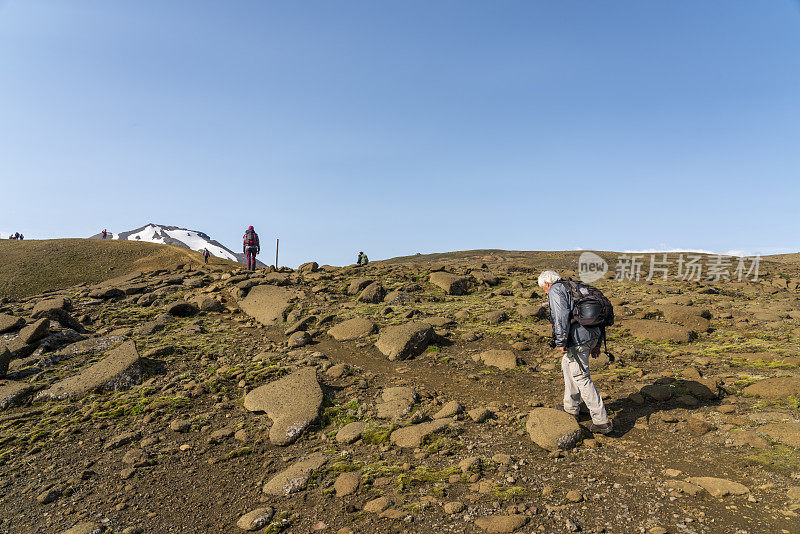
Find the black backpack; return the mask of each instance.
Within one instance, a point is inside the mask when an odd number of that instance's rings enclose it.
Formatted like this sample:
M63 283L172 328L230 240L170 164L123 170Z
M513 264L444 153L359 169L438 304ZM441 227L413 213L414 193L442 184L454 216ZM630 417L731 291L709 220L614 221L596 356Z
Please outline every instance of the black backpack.
M570 322L579 324L588 327L600 327L604 351L612 363L615 359L613 354L607 352L605 327L614 325L614 315L613 306L607 297L597 288L571 279L562 279L555 283L562 283L573 298L573 307L570 314Z
M571 311L571 322L577 322L583 326L594 327L601 327L612 326L614 323L614 315L613 306L600 290L595 287L569 279L567 280L561 280L555 283L562 283L572 296L573 302L573 307Z
M245 246L255 248L256 244L255 231L249 229L245 231L244 242Z

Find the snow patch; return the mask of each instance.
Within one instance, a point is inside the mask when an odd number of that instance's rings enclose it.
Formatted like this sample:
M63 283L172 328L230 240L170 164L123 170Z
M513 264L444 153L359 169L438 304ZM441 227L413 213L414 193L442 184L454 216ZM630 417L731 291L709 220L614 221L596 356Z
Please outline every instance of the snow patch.
M189 248L193 250L201 251L206 247L212 255L235 261L237 261L236 257L227 251L220 247L212 244L206 239L200 236L197 231L183 230L167 230L163 232L170 237L183 243Z

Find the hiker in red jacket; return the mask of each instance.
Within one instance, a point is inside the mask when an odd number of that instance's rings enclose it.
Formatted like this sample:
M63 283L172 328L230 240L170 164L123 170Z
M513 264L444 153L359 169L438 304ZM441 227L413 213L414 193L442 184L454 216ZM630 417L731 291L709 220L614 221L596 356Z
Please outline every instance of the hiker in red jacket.
M107 231L105 228L102 232L102 239L106 239L107 237Z
M247 269L250 271L255 271L256 265L256 256L260 251L260 245L258 236L253 226L249 226L243 237L243 249L247 262Z

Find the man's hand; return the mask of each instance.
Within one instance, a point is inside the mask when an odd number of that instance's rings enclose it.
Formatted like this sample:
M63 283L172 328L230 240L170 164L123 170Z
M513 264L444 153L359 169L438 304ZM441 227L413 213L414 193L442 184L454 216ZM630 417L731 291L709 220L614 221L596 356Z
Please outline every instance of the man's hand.
M601 350L599 346L596 346L592 348L591 352L591 356L595 358L599 356L601 351Z
M564 353L566 353L567 352L565 347L559 346L556 347L556 348L559 352Z

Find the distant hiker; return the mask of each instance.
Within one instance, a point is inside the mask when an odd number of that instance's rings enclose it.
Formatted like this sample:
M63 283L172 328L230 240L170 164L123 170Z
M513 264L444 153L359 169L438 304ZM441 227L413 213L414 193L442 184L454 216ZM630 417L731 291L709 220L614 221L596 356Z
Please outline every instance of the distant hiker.
M102 239L106 239L107 237L107 231L105 228L102 232Z
M360 251L358 255L357 261L357 265L363 266L367 265L369 261L367 255L362 251Z
M561 366L565 384L564 402L557 408L578 418L581 397L590 411L592 422L587 426L592 433L610 434L613 430L613 426L607 415L603 401L591 378L589 371L590 354L596 357L600 352L599 342L604 332L601 326L583 326L587 322L574 317L575 301L572 285L579 291L578 295L590 295L588 289L597 290L576 282L562 280L555 271L543 271L538 278L538 283L549 296L550 319L553 330L553 340L550 345L563 354ZM611 323L613 323L613 311L611 311ZM599 299L589 304L598 303Z
M243 249L247 262L247 269L250 271L255 271L256 265L256 256L260 251L259 237L255 231L253 226L249 226L243 237Z
M207 264L210 254L207 248L204 248L202 253L203 255L204 260L204 264Z

